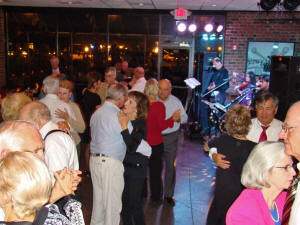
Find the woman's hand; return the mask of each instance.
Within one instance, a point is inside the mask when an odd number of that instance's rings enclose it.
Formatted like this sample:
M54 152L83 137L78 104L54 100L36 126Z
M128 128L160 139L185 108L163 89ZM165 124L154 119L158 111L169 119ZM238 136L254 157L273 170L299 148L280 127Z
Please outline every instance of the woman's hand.
M60 121L56 123L58 125L58 129L59 129L65 132L70 135L70 128L69 124L65 121Z
M175 122L180 122L181 120L180 114L181 112L179 108L178 110L173 113L172 117Z
M129 117L125 114L122 112L118 114L118 119L122 129L123 130L127 129L127 125L129 120Z
M73 189L73 177L72 172L67 170L67 168L62 169L64 170L56 171L54 174L54 176L56 180L54 185L52 189L51 195L49 201L51 203L53 203L66 196L70 194L74 194Z
M58 108L55 112L56 117L59 118L67 120L69 116L69 115L66 109L64 109L64 111Z

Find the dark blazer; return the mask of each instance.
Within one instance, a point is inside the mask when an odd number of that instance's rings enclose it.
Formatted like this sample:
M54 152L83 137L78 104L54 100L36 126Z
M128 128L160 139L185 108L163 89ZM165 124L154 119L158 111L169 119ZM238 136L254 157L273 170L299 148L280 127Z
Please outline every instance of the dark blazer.
M125 170L124 175L125 176L138 177L142 178L146 177L147 171L148 161L148 157L136 152L137 149L142 139L146 140L146 123L145 119L140 118L133 121L132 122L133 130L130 134L128 130L128 129L122 131L121 134L125 143L127 147L127 151L123 162Z

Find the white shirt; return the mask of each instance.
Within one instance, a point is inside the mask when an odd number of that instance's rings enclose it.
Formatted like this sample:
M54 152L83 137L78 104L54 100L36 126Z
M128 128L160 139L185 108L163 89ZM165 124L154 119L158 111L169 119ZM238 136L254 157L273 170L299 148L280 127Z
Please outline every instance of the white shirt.
M180 129L180 124L183 124L187 122L188 117L183 106L181 102L178 98L171 94L168 97L164 102L158 97L157 97L159 101L163 102L165 106L166 110L166 119L170 118L173 114L173 113L179 109L180 109L180 115L181 119L179 124L179 122L174 122L174 126L172 128L168 128L162 131L162 134L167 134L172 133Z
M278 141L279 137L279 134L282 128L283 122L274 118L270 124L269 125L268 129L266 130L267 140L268 141ZM258 144L260 136L263 129L262 129L260 121L256 118L252 118L254 119L251 119L251 123L249 131L247 136L247 139ZM212 155L216 153L218 153L216 148L210 148L209 152L209 156L212 160Z
M75 143L71 137L67 134L63 132L54 132L47 137L45 141L45 153L44 151L45 159L45 163L47 164L52 180L52 184L54 184L55 180L53 173L66 167L68 170L72 169L77 170L79 169L79 165L76 147ZM43 138L47 135L48 132L52 130L58 129L58 125L50 121L44 125L40 130L40 132Z
M146 80L144 77L141 77L141 79L140 77L132 87L130 90L131 91L138 91L144 93L144 89L147 81Z
M300 224L300 185L298 182L297 190L294 202L293 203L292 207L289 221L289 225L295 225ZM300 163L298 163L297 166L298 170L300 170Z
M269 125L268 129L266 130L267 140L270 141L278 141L279 137L279 134L282 128L283 122L274 118L270 124ZM250 129L247 136L246 135L247 139L258 144L261 133L263 130L261 126L262 125L258 119L256 118L254 118L251 120L252 124L250 125Z
M64 121L65 120L57 117L56 118L55 111L58 109L65 111L66 108L69 115L69 116L75 120L77 120L76 119L75 115L70 106L66 103L60 100L57 95L53 94L48 94L43 98L39 100L39 101L43 103L49 108L51 115L51 120L56 123L56 122L60 121ZM71 126L71 128L70 128L72 132L74 131Z

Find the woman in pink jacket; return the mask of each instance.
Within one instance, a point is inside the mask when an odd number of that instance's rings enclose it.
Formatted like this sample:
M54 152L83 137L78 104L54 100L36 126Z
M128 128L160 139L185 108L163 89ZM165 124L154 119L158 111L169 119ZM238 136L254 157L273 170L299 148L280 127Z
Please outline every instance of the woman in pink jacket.
M241 179L241 182L246 188L231 206L227 212L226 221L226 225L280 225L281 223L282 215L286 194L283 190L289 187L296 173L293 167L293 160L284 152L284 144L280 142L262 142L255 147L250 154L243 168Z

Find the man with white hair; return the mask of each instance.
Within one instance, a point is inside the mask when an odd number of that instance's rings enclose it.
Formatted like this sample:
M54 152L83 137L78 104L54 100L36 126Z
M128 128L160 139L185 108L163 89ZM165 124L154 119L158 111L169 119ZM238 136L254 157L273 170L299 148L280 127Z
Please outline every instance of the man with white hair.
M147 81L146 82L144 68L142 67L137 67L134 69L134 73L132 81L129 82L129 84L131 87L130 91L138 91L143 93L144 91L145 86Z
M71 118L76 119L75 116L74 112L73 112L68 104L60 100L57 95L59 88L59 79L52 76L47 76L43 81L43 88L46 95L44 98L40 99L40 102L44 103L49 109L51 114L51 118L54 122L63 121L63 119L56 117L55 112L58 108L59 109L63 111L67 111Z
M9 152L22 151L31 152L36 154L44 160L44 142L38 130L32 123L25 121L15 120L11 120L0 124L0 159L6 156ZM70 193L65 193L65 190L69 190L71 185L72 190L75 191L81 179L78 175L82 173L79 171L71 170L67 171L65 170L55 174L56 179L60 179L60 182L55 182L52 188L51 195L49 201L51 203L57 202L57 201L65 196ZM71 212L72 215L68 215L78 221L78 224L84 224L82 215L81 210L76 212ZM65 183L62 179L67 179L68 175L72 175L72 183ZM1 217L3 213L0 207L0 221L5 219ZM79 217L72 217L74 215Z
M33 123L39 130L45 142L45 161L49 169L52 178L53 184L55 180L53 174L57 171L61 170L65 167L70 170L73 169L78 170L79 166L77 152L75 143L71 136L62 131L58 129L58 125L51 120L50 112L46 105L40 102L31 102L22 107L19 114L19 119L27 121Z
M120 221L120 214L122 207L122 194L124 186L124 179L123 175L124 171L123 162L126 152L126 146L121 134L122 129L118 121L118 114L125 103L127 92L127 88L120 84L111 84L108 89L106 100L102 106L95 111L90 120L91 134L91 138L90 151L91 155L90 160L90 168L93 187L93 207L91 221L91 225L119 225ZM129 121L128 127L129 131L132 132L132 126Z
M300 100L291 106L288 111L281 131L279 134L279 138L283 140L285 144L285 152L289 155L293 156L297 159L298 163L297 165L297 169L300 170L300 162L299 164L300 158ZM299 171L297 171L298 175L294 179L292 185L290 194L287 197L283 213L282 225L296 225L300 224L300 187L299 183L300 183Z

